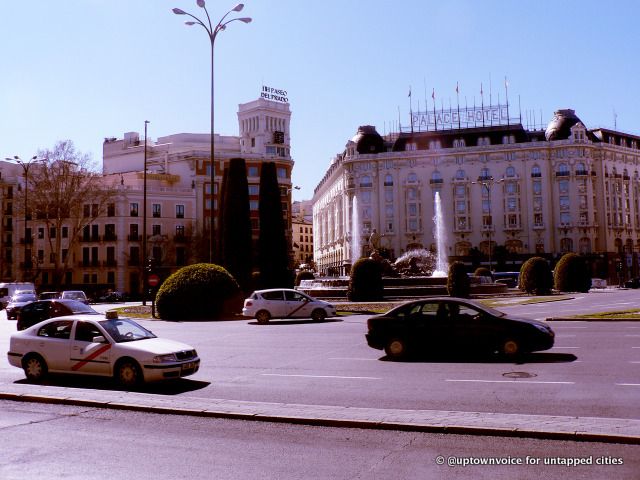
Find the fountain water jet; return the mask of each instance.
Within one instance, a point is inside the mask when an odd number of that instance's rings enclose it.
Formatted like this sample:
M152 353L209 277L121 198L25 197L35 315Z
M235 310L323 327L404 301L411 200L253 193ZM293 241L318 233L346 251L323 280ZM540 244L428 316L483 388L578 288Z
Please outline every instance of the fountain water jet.
M446 251L446 234L444 226L444 220L443 216L440 196L439 192L435 192L435 214L433 218L435 226L436 248L436 266L432 276L435 277L446 277L448 274L448 265Z

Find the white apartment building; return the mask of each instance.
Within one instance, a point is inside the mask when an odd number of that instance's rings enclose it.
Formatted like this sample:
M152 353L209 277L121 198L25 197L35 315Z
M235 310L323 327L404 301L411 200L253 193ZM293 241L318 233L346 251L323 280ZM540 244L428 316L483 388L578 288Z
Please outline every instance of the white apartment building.
M253 238L257 241L259 230L258 214L260 169L263 162L275 162L282 195L282 208L291 240L291 175L294 163L290 154L290 104L261 98L238 106L239 136L215 135L215 184L211 185L210 134L182 133L146 140L136 132L126 132L122 138L105 138L103 146L103 179L106 184L115 186L117 194L113 204L108 206L106 216L98 218L82 232L78 248L68 254L73 256L73 268L66 272L65 283L92 293L110 288L137 295L142 291L142 273L147 260L143 258L144 176L145 156L147 165L146 212L147 258L153 258L162 277L189 263L209 260L198 255L209 249L200 247L208 244L212 207L217 221L224 165L232 158L244 158L247 166ZM2 252L0 267L3 281L14 281L34 272L25 272L25 266L37 265L39 275L35 280L37 286L46 286L51 279L48 265L49 254L45 232L40 236L41 224L36 220L28 220L27 230L34 243L26 249L18 248L24 227L24 218L13 215L12 200L14 190L23 181L21 166L0 161L0 185L3 191Z
M640 136L606 129L588 129L571 110L558 110L546 129L527 129L519 122L500 114L503 107L488 107L478 115L483 121L461 122L443 122L445 112L429 113L426 125L414 121L425 114L415 115L412 131L381 137L372 126L360 127L343 152L335 157L315 190L313 200L314 258L320 272L348 270L352 258L370 253L369 237L374 228L381 236L380 245L393 259L414 248L435 249L434 199L437 192L440 196L445 220L447 257L467 261L479 250L490 266L497 247L504 247L515 264L535 254L553 259L566 252L575 252L591 257L594 276L616 278L616 267L621 263L626 276L637 275L640 246ZM353 213L352 207L355 196L358 212L361 252L352 252ZM495 117L485 121L492 108L496 110Z

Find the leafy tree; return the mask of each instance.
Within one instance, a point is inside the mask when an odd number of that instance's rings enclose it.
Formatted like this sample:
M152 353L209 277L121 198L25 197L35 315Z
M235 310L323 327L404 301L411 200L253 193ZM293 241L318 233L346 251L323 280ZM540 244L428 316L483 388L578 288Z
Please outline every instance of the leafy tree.
M39 150L38 157L42 159L29 170L27 183L28 187L28 211L24 212L24 189L18 193L15 204L18 213L31 218L44 227L53 265L51 283L56 288L61 286L65 272L72 270L73 253L81 239L81 232L97 219L107 215L108 206L116 203L116 191L114 185L106 185L103 176L96 172L89 156L75 150L72 140L64 140L56 143L53 149ZM63 256L63 250L69 253Z
M246 164L243 158L232 158L229 163L225 188L223 195L223 208L222 217L225 221L219 226L222 230L221 263L237 281L244 291L249 291L251 284L252 256L252 238Z
M286 228L282 212L282 203L280 189L277 178L275 162L262 163L260 181L259 210L260 228L258 244L258 265L261 277L261 283L265 289L285 286L290 287L292 282L292 273L289 267L289 251L286 233Z

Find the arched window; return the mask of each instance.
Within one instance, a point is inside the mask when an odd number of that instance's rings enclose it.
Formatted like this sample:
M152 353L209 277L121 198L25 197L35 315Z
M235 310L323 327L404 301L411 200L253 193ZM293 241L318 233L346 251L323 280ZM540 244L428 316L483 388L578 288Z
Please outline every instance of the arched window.
M389 174L385 175L384 186L393 186L393 176Z
M431 176L431 183L434 184L439 183L443 183L442 174L437 170L433 172Z
M532 168L531 173L531 177L535 178L537 177L541 177L541 169L538 165L534 165Z
M576 175L587 175L587 172L585 164L581 162L580 162L576 164Z
M455 175L456 180L464 180L465 178L465 171L462 169L458 169L456 172L456 177Z
M506 177L514 177L515 175L515 168L512 166L508 166L506 170Z
M407 182L410 183L416 183L417 181L417 175L414 173L412 172L408 174L407 178Z
M558 168L556 174L558 176L569 176L570 172L568 165L564 163L558 164Z
M490 180L491 178L490 170L489 169L485 167L486 168L482 168L480 176L480 180Z
M361 177L360 182L360 187L372 187L372 184L371 177L367 175L365 175Z

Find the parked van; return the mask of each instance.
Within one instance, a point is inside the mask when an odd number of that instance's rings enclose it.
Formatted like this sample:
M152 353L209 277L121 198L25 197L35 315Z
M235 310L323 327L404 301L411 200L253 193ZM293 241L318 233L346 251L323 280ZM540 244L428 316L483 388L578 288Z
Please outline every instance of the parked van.
M35 285L30 282L8 282L6 283L0 283L0 302L1 308L5 308L12 296L18 291L22 291L27 293L31 293L35 295Z

